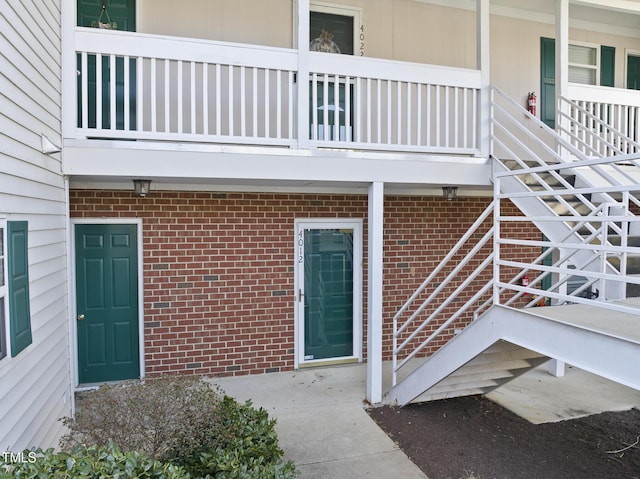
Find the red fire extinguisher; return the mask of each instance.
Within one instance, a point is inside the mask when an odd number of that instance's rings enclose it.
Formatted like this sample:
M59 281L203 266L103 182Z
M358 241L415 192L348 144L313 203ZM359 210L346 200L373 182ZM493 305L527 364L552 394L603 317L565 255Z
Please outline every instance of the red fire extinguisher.
M526 275L522 277L521 282L521 286L526 287L530 286L529 285L529 279L527 275ZM525 292L523 296L527 296L529 294Z
M537 99L535 92L529 92L527 98L527 108L530 114L534 115L535 116L536 115Z

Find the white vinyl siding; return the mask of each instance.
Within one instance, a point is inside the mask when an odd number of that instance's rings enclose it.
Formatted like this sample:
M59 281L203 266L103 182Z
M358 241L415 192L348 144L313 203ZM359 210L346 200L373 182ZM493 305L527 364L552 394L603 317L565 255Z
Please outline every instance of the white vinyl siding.
M55 446L62 431L61 417L71 415L72 393L70 367L67 292L67 217L66 194L59 154L45 155L41 152L41 135L45 134L55 144L61 144L61 16L62 0L15 0L0 9L0 21L3 26L0 38L0 53L3 59L0 71L0 143L2 147L0 154L0 216L6 220L0 224L5 228L8 221L27 221L29 226L28 247L29 290L32 343L15 357L8 354L0 362L0 443L3 450L17 451L34 446L46 448ZM5 314L5 333L8 327L9 317Z

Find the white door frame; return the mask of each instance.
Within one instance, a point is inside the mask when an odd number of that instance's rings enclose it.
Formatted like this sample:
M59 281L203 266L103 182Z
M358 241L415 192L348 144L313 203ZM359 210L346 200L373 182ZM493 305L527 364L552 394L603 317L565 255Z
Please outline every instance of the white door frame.
M294 220L295 230L294 275L295 297L295 325L294 329L295 339L295 361L294 365L296 369L307 366L322 365L354 361L362 362L362 342L363 321L362 317L363 281L362 267L363 263L363 219L339 218L310 218ZM327 359L309 360L304 360L304 340L305 336L304 323L304 229L353 229L353 352L351 356Z
M138 285L138 315L139 337L139 363L140 377L145 378L144 343L144 296L143 273L143 256L142 219L138 218L71 218L70 221L71 226L70 231L70 260L71 264L70 275L70 286L71 298L69 310L71 312L70 319L71 348L72 354L71 360L74 385L77 391L79 383L78 356L77 319L77 315L76 266L75 226L79 224L127 224L136 225L137 237Z

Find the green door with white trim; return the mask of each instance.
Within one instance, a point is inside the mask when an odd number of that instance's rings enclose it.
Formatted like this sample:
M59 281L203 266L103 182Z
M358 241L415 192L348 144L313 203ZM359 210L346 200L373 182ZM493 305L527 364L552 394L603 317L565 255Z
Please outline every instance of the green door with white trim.
M107 56L102 58L101 101L102 105L101 126L107 129L111 128L121 130L125 129L125 109L128 103L129 114L129 130L136 130L136 59L130 58L129 62L128 78L129 84L128 102L125 101L125 57L117 57L115 63L115 91L116 125L112 126L109 108L111 104L110 70L111 66ZM77 0L77 25L83 27L97 27L98 23L111 24L112 28L119 31L136 31L135 0ZM88 82L87 124L90 129L99 127L96 97L98 86L96 75L97 55L88 55L87 62L87 71L83 73L80 55L77 55L77 70L79 74L77 85L78 89L78 126L82 126L82 112L83 108L81 95L83 79Z
M90 383L137 378L140 374L138 304L138 245L136 224L77 224L75 228L76 288L76 301L79 383Z
M358 356L359 343L360 289L359 283L360 249L358 243L360 239L359 225L306 224L300 226L298 231L299 265L298 275L300 323L300 327L303 331L300 344L301 362L353 358Z

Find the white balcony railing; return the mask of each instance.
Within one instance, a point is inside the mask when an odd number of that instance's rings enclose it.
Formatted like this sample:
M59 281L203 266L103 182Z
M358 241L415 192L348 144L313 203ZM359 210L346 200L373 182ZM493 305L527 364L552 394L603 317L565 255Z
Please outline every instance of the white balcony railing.
M78 79L76 124L69 131L75 131L75 138L102 138L284 146L296 147L301 143L315 147L474 154L478 152L478 131L480 75L479 71L313 52L309 54L308 98L299 98L299 54L295 50L85 28L77 28L75 37ZM299 123L301 115L309 115L309 122ZM298 131L300 123L308 125L307 131Z
M568 99L560 98L558 104L559 119L557 127L570 141L572 145L585 155L603 157L636 153L640 150L640 91L607 87L570 84L568 94Z

